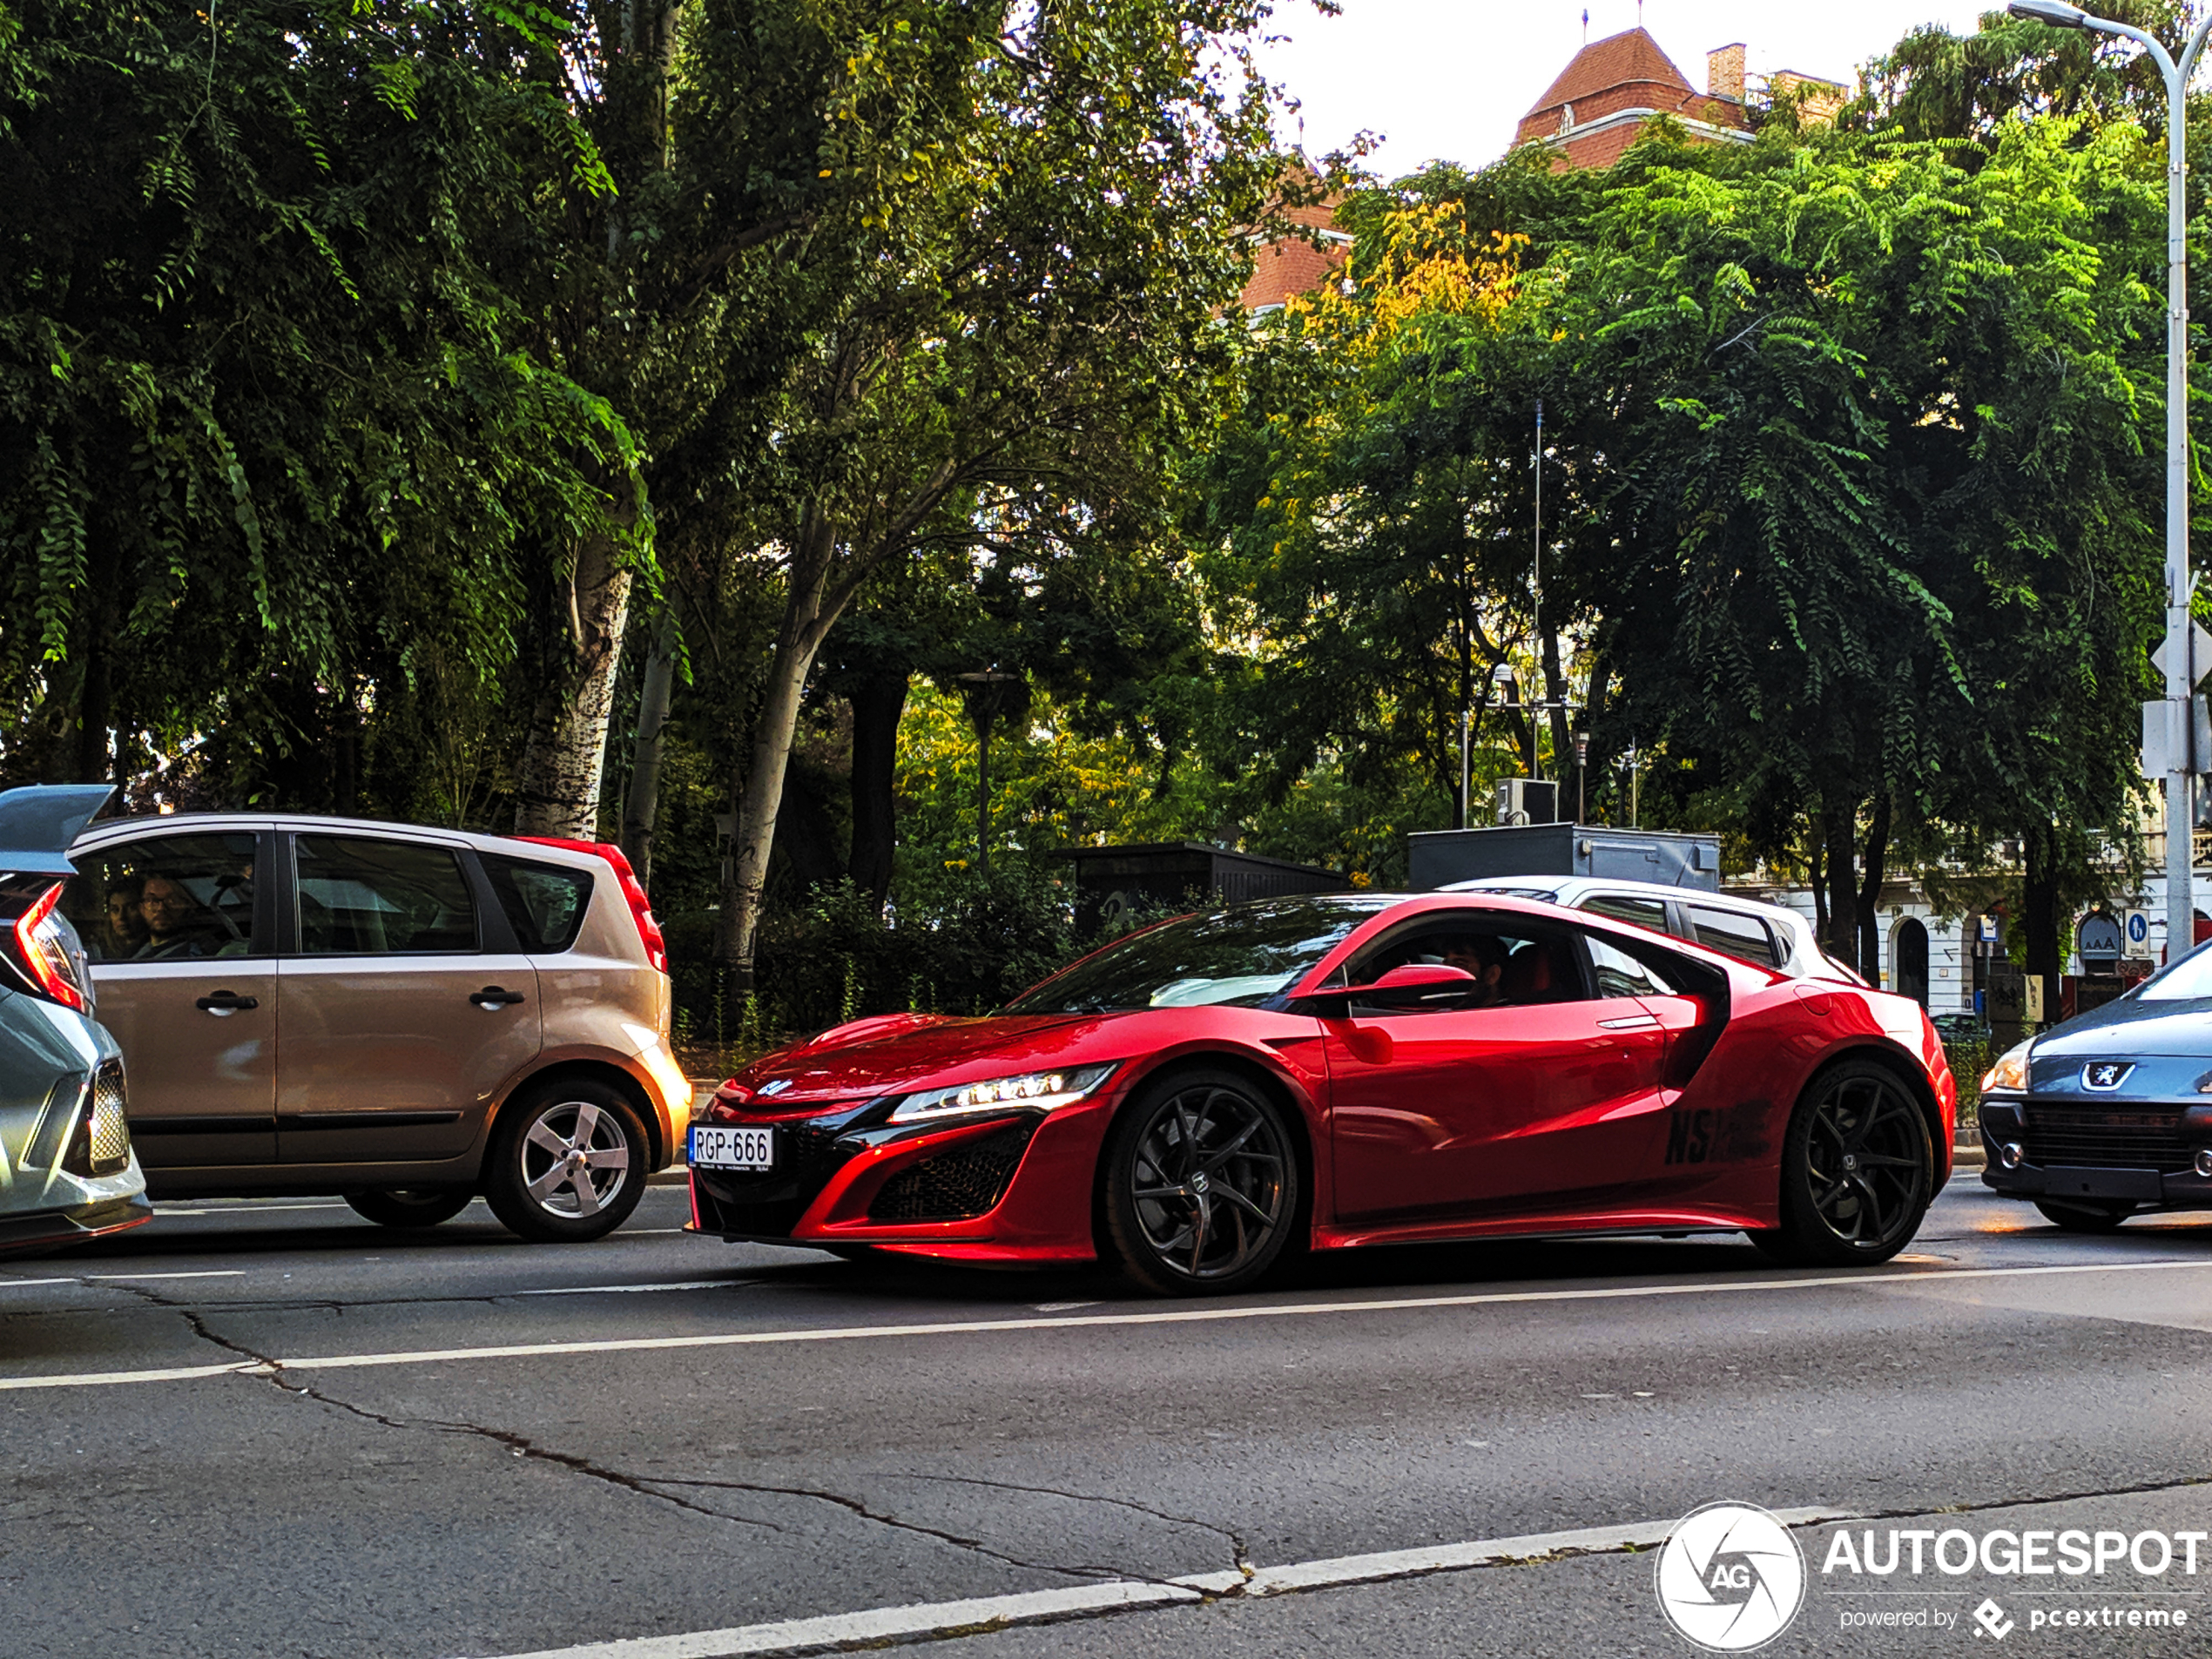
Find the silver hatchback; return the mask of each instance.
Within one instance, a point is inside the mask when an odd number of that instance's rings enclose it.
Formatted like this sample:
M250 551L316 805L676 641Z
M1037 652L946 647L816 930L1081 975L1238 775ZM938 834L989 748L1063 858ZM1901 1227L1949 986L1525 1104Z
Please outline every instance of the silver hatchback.
M132 1124L153 1197L338 1193L368 1218L399 1227L435 1224L482 1192L506 1226L531 1239L578 1240L601 1237L630 1215L650 1173L672 1162L689 1113L690 1089L669 1048L671 993L658 927L618 849L329 818L247 814L145 817L95 825L70 850L78 871L63 905L85 941L101 1010L130 1067Z

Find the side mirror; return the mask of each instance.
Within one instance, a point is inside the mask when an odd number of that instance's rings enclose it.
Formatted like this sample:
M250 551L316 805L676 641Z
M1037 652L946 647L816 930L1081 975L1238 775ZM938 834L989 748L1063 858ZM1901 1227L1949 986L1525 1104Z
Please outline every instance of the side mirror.
M1389 1002L1420 1001L1427 995L1471 989L1479 982L1474 974L1447 964L1404 964L1390 970L1372 984L1338 989L1326 989L1310 994L1306 1001Z

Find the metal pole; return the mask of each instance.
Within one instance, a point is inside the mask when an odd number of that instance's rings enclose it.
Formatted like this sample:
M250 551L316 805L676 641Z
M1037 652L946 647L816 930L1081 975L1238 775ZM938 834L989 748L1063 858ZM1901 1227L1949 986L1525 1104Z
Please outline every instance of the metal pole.
M2168 300L2166 688L2167 960L2174 962L2194 948L2193 846L2193 782L2195 765L2211 758L2193 756L2195 666L2191 660L2191 583L2188 545L2189 477L2186 89L2212 31L2212 14L2197 24L2178 63L2155 36L2136 26L2094 16L2061 0L2015 0L2009 11L2056 26L2084 29L2133 40L2144 48L2164 76L2168 96Z
M988 757L990 737L990 722L988 716L979 727L978 863L980 872L987 874L988 870Z
M1471 801L1471 723L1470 711L1463 706L1460 718L1459 821L1455 827L1462 829L1470 827Z
M1541 613L1542 475L1544 409L1541 398L1535 407L1534 549L1533 585L1533 624L1536 679L1548 694L1548 684L1544 678ZM1531 742L1531 774L1536 780L1542 779L1539 710L1532 704L1529 714Z

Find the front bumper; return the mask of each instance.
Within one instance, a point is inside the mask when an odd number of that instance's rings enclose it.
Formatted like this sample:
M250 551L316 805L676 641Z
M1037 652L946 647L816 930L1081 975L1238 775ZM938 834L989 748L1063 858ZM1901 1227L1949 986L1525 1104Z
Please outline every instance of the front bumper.
M869 1245L903 1253L978 1262L1066 1263L1095 1260L1089 1192L1109 1112L1091 1103L1048 1114L1015 1111L952 1123L894 1125L887 1121L894 1102L884 1100L725 1120L771 1126L777 1133L777 1169L765 1173L692 1168L692 1230L732 1240L814 1246Z
M2199 1103L2030 1096L2024 1098L1985 1098L1980 1111L1980 1132L1987 1157L1981 1179L1996 1194L2024 1199L2084 1199L2176 1209L2212 1208L2212 1176L2200 1175L2195 1166L2199 1151L2212 1150L2212 1111ZM2016 1147L2018 1163L2007 1162Z
M0 1257L44 1251L141 1225L153 1218L153 1209L142 1192L84 1204L64 1210L0 1217Z

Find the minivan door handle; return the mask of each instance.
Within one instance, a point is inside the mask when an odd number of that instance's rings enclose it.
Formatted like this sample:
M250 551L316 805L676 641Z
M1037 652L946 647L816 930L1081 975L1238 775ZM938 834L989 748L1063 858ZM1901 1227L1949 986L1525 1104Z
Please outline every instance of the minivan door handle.
M471 1002L489 1011L501 1007L523 1003L525 999L522 993L509 991L496 986L489 986L470 995L469 999Z
M258 1008L258 999L251 996L240 996L226 989L217 991L197 1000L195 1006L199 1009L221 1017L243 1010L251 1010Z

